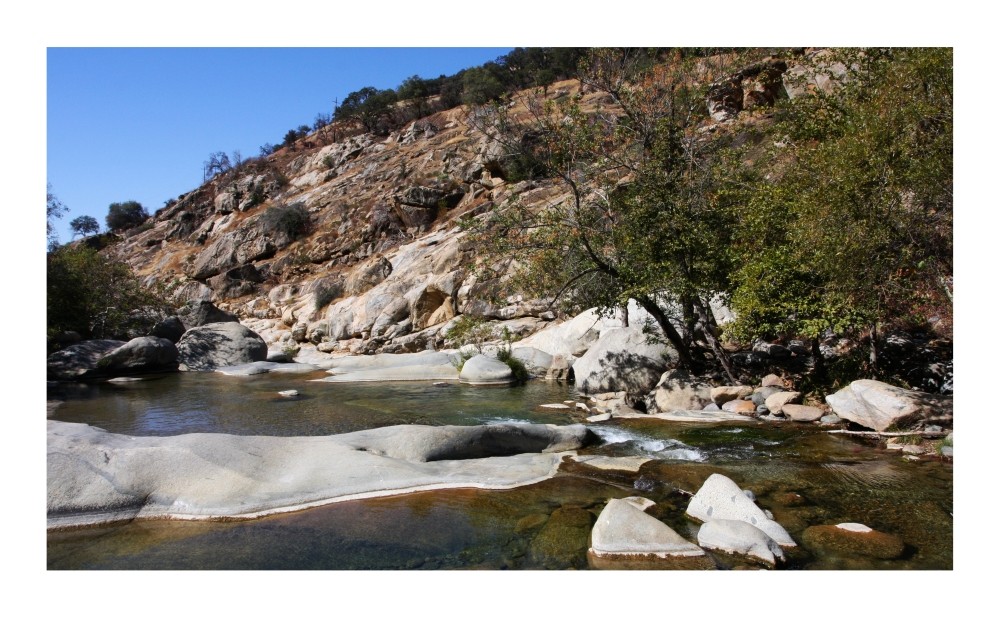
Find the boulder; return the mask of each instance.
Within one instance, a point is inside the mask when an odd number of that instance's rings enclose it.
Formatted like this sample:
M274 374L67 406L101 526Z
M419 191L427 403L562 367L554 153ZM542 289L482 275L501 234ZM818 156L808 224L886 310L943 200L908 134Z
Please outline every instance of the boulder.
M753 394L751 400L757 405L764 405L767 398L772 395L779 392L784 392L783 388L775 386L765 386L756 389Z
M186 329L202 326L212 323L235 322L239 321L238 317L232 313L224 311L211 302L206 300L194 300L189 302L178 311L178 316Z
M294 342L301 343L307 340L307 323L297 322L292 328L291 333L291 337Z
M822 418L825 412L813 406L793 404L785 404L781 409L783 414L794 421L805 422L813 422Z
M676 360L676 354L671 348L659 343L648 343L646 335L640 326L609 329L573 366L577 390L586 393L624 390L629 394L644 394L654 387L665 368L671 353Z
M786 392L777 392L766 397L764 404L771 413L777 413L782 411L783 406L789 403L793 403L801 400L801 393L797 392Z
M480 354L466 360L459 375L460 381L473 385L490 385L507 384L513 382L513 373L509 366L500 360Z
M774 540L759 528L743 520L713 519L701 525L697 538L699 546L706 549L720 550L728 553L745 555L771 565L784 560L784 554L782 550Z
M703 550L682 537L664 523L646 513L636 504L620 499L612 499L602 511L595 524L592 532L590 553L597 557L607 558L650 557L699 557L705 554Z
M730 400L722 405L721 410L725 412L736 413L748 417L756 415L757 411L757 407L753 402L748 400L737 399L735 400Z
M711 85L706 96L706 105L713 120L717 122L724 122L736 117L743 108L744 92L738 79L727 79Z
M724 386L712 388L710 392L710 399L717 405L723 405L727 402L733 400L746 397L752 395L754 389L749 386Z
M762 387L774 387L784 389L784 382L781 377L774 374L768 374L762 379L761 384Z
M951 419L953 407L951 397L929 394L906 390L875 380L857 380L835 393L825 397L833 412L842 418L874 430L883 431L894 425L897 429L917 426L932 418L938 423Z
M668 412L676 410L688 410L703 409L711 400L712 385L698 378L692 376L687 371L680 369L675 369L663 373L656 385L651 398L656 410L663 412Z
M174 343L167 339L151 336L135 338L105 355L98 362L98 366L103 373L114 375L124 375L148 372L169 371L176 370L178 365L178 351Z
M73 345L49 355L47 361L47 373L49 379L58 380L69 380L96 376L99 372L98 361L107 354L125 344L125 341L113 340L91 340Z
M227 321L227 322L212 323L187 330L177 345L178 357L182 370L191 370L195 371L212 370L221 367L267 360L267 345L259 335L239 323Z
M176 316L170 316L156 324L149 333L150 336L166 339L173 343L177 343L186 330L186 328L181 320Z
M511 355L518 360L522 362L530 373L535 376L543 376L547 374L553 363L553 357L549 354L543 351L530 347L518 347L511 350Z
M823 525L808 527L802 534L803 544L813 551L853 554L881 559L895 559L901 556L905 550L905 544L897 537L887 533L876 531L864 525L856 523L842 523L837 525Z
M571 381L574 375L572 368L575 357L560 354L551 357L551 362L549 367L545 374L545 379L552 381Z
M704 522L716 519L737 520L746 522L760 529L781 546L795 547L796 543L781 525L770 519L751 499L747 497L737 484L728 477L715 473L710 476L690 501L686 511L687 515Z

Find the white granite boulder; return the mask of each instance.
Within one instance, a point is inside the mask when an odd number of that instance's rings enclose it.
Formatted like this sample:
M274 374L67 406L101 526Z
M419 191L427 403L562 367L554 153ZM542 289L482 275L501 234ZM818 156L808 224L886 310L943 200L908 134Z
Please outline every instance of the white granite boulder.
M704 556L704 550L686 540L664 523L642 511L638 505L622 499L612 499L602 511L597 520L592 531L590 553L598 557L638 557L645 556L665 558L670 557L693 557Z
M507 384L513 382L513 374L511 368L505 363L499 360L485 355L480 354L466 360L459 375L460 381L473 385L492 385Z
M878 431L883 431L894 425L900 429L918 424L931 417L937 422L952 416L953 406L951 397L916 392L907 390L874 380L857 380L835 393L826 396L826 400L833 411L841 418Z
M760 529L781 546L795 547L796 543L781 525L769 518L740 488L733 480L718 473L711 475L689 502L686 514L701 521L706 522L717 519L738 520L746 522Z
M608 329L601 337L573 366L576 386L579 391L586 393L617 391L625 391L630 394L644 394L653 388L666 368L668 357L677 353L663 344L647 342L647 336L641 327L634 326Z
M703 548L723 551L728 553L745 555L772 565L777 561L784 561L784 552L771 537L759 528L743 520L712 519L702 525L698 533L698 544Z

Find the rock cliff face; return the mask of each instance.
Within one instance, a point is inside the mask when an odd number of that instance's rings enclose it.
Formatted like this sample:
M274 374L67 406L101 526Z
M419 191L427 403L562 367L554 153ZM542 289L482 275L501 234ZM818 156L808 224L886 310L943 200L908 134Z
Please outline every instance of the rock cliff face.
M461 107L424 117L385 137L352 133L343 126L331 125L269 156L246 161L175 200L110 250L149 282L162 283L176 301L209 300L231 312L274 347L297 343L325 345L323 350L359 353L416 351L441 346L448 324L460 314L517 321L518 335L530 335L555 317L540 300L515 297L500 306L489 303L465 268L476 256L456 222L460 219L481 215L513 199L540 206L566 198L564 188L555 180L510 182L502 149L477 127L467 108ZM753 67L719 84L707 101L717 122L728 123L747 110L766 104L785 94L780 82L787 64L777 61ZM578 94L580 83L566 80L548 87L548 98ZM607 105L605 94L584 92L583 106Z

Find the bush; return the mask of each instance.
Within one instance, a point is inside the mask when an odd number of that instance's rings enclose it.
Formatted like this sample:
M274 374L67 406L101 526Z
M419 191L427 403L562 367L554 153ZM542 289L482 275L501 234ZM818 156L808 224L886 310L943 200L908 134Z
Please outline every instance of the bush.
M74 331L86 338L122 338L148 316L166 308L167 303L157 292L144 287L126 264L111 260L87 246L62 247L47 256L47 333L51 336L67 331Z
M106 225L109 231L118 232L140 225L149 218L149 214L139 202L132 200L125 202L116 202L109 205L109 209L106 218Z
M266 232L284 234L289 238L294 239L307 234L311 226L309 211L301 201L290 205L282 206L274 206L268 209L261 215L260 220L262 226Z

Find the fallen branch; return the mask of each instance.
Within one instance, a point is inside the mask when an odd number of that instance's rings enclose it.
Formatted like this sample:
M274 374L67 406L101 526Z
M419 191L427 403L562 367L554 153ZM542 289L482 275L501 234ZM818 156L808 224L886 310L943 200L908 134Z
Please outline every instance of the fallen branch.
M889 437L910 436L917 435L926 436L943 437L949 434L942 431L920 431L898 432L864 431L854 431L843 429L827 431L828 434L845 434L872 438Z

